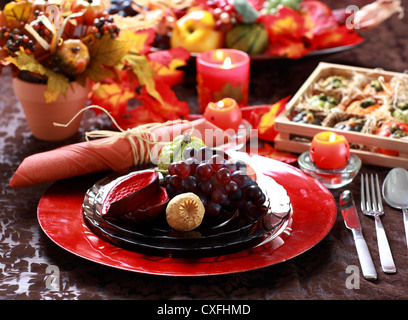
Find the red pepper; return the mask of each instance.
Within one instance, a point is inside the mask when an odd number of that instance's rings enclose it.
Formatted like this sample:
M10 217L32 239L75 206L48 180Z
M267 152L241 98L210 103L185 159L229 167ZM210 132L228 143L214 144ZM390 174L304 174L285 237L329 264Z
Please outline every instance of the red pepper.
M376 135L387 137L396 138L400 138L408 136L408 123L407 123L400 121L392 121L381 126L379 130L377 131ZM394 156L398 156L399 152L395 150L393 150L382 148L378 148L377 151L383 154Z

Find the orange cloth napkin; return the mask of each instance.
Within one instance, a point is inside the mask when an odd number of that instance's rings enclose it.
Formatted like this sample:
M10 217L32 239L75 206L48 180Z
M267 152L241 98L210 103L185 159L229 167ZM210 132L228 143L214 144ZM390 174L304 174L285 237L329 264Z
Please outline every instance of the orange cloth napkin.
M10 180L10 186L14 188L22 187L69 178L85 174L99 172L109 170L122 171L131 167L134 163L134 154L128 138L124 137L120 137L115 141L110 138L105 138L94 140L91 142L83 142L32 155L24 159ZM162 142L167 141L172 141L174 136L180 134L189 129L194 128L192 135L199 137L204 140L208 146L213 147L224 143L228 136L224 131L204 119L200 119L185 123L181 123L170 126L162 127L153 130L154 135ZM143 159L138 159L138 163L150 163L150 156ZM147 150L151 150L155 146L145 141L144 146ZM137 141L136 145L139 152L141 145ZM100 144L100 142L105 142L105 144Z

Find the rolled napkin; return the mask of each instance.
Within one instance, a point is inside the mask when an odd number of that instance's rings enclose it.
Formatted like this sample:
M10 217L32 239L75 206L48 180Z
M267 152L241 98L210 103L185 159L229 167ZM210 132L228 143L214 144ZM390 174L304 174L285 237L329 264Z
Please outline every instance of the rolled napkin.
M154 161L165 142L172 141L174 137L190 129L190 135L200 137L207 145L212 147L221 145L231 138L229 134L204 119L190 121L180 120L150 124L146 127L141 126L130 130L110 131L101 131L91 132L90 136L97 139L83 142L65 146L52 150L32 155L24 159L12 177L9 183L11 187L16 188L65 179L86 174L110 170L119 171L124 171L136 164L145 164ZM109 136L106 138L97 138L103 136Z

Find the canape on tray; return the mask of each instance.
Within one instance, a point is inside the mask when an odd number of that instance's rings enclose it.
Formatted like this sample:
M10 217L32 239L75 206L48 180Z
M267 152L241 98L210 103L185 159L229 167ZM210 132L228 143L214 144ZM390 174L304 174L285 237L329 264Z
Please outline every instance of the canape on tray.
M391 72L375 69L362 68L325 63L321 63L287 105L286 111L276 119L276 128L280 133L276 143L278 148L286 151L299 152L306 150L306 146L295 145L291 143L285 143L281 140L300 141L304 144L310 142L313 135L322 130L333 129L346 134L352 148L368 152L363 158L372 164L388 165L383 161L382 155L390 155L402 158L406 156L408 140L408 75L401 73ZM390 167L395 165L395 159L389 163Z

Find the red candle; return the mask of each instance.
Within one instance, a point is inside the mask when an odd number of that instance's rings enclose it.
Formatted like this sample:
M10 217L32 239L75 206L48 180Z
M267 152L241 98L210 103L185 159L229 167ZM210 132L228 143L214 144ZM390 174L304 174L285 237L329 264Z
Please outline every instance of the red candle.
M337 169L342 168L346 166L350 156L350 147L348 142L344 136L335 134L334 132L323 131L315 135L311 143L309 151L311 160L317 167L325 169Z
M197 67L197 87L200 110L203 114L205 109L210 102L215 102L227 97L232 98L241 106L247 105L248 96L250 61L248 54L242 51L231 49L216 49L202 53L198 56L196 61Z
M234 99L229 98L225 98L215 103L210 102L207 106L204 112L204 118L215 125L224 130L232 129L236 132L238 128L242 121L242 112L239 107L237 103Z

